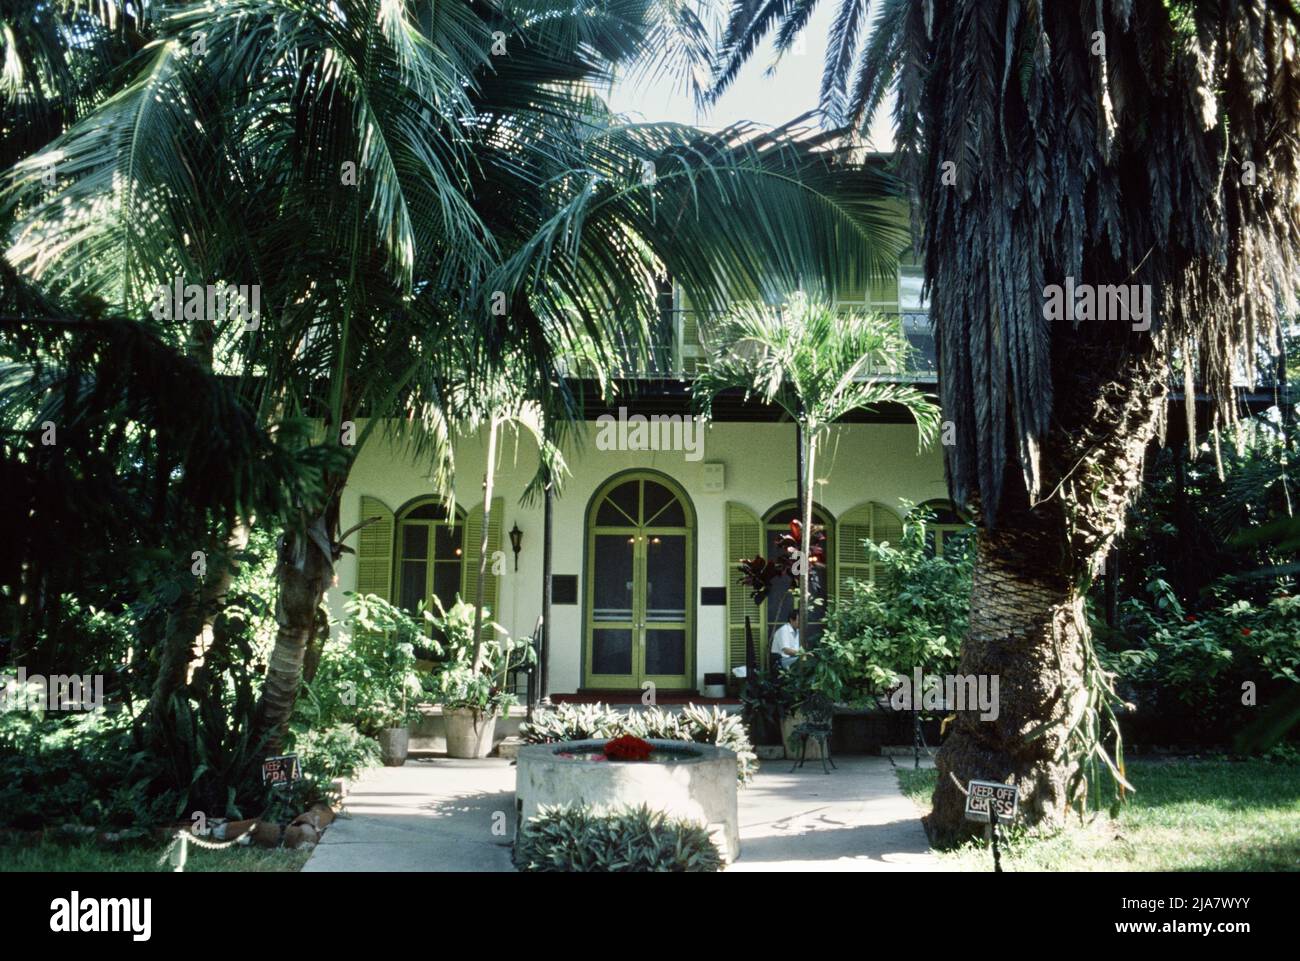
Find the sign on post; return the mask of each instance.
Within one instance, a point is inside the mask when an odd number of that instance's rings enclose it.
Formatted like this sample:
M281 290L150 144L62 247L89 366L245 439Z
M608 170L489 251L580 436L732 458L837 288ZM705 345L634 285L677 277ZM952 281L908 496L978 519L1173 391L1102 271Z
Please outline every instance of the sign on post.
M302 780L301 766L297 754L274 756L265 758L262 765L262 779L264 784L274 787L287 785Z
M1000 824L1010 823L1017 813L1018 797L1018 787L997 782L973 780L968 785L965 813L965 819L982 823L990 823L990 804L996 812L997 820Z

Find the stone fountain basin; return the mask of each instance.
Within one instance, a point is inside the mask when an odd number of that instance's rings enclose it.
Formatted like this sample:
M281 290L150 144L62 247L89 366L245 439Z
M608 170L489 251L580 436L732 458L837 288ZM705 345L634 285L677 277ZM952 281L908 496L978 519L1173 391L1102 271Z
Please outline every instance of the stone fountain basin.
M602 808L645 806L706 825L728 864L739 856L737 801L737 765L735 753L725 748L692 742L650 739L649 744L674 756L663 760L595 762L578 757L562 757L558 755L588 753L602 749L606 740L584 740L521 746L517 757L516 795L520 824L538 814L541 806L582 804Z

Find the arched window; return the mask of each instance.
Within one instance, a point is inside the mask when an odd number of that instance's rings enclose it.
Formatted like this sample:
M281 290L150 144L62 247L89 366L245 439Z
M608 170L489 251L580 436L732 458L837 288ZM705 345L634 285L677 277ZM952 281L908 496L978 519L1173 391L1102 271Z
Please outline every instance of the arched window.
M413 613L423 605L427 609L435 609L432 599L436 596L445 608L453 605L461 589L465 525L461 517L449 514L444 504L434 499L427 499L409 504L397 513L397 554L396 597L398 606Z
M950 501L943 499L934 499L917 506L914 511L925 511L931 518L926 528L926 542L927 552L934 556L943 556L945 548L956 544L958 539L968 537L972 530L969 520Z

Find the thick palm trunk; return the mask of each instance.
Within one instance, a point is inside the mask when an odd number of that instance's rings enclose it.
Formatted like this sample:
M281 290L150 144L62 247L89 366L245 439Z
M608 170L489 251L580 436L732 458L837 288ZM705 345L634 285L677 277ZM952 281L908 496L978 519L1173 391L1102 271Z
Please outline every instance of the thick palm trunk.
M974 826L964 820L964 798L951 778L965 786L970 779L1009 781L1020 787L1023 816L1028 822L1050 827L1061 826L1071 797L1069 786L1076 765L1059 755L1068 719L1086 692L1083 685L1082 632L1086 630L1081 593L1061 571L1060 557L1066 546L1063 532L1049 524L1042 529L979 531L972 591L970 629L962 645L960 674L999 677L997 720L982 720L978 710L958 711L955 727L937 756L939 778L927 827L936 844L949 844L969 835ZM1026 735L1044 724L1048 733L1032 742Z
M970 779L1005 781L1020 787L1023 823L1049 830L1063 826L1068 809L1085 785L1076 780L1080 743L1061 751L1086 692L1084 685L1085 646L1090 642L1082 598L1099 564L1125 526L1127 508L1141 484L1144 454L1155 434L1164 402L1163 360L1158 349L1114 357L1124 344L1081 337L1061 354L1056 407L1060 428L1048 438L1043 457L1046 497L1030 506L1013 457L1004 488L1004 503L994 526L983 521L977 537L969 632L962 644L960 674L998 676L997 719L981 720L979 709L960 711L936 761L939 779L926 825L936 846L950 846L974 834L979 826L964 820L965 800L954 779L964 787ZM1121 371L1114 380L1096 376L1100 370Z
M276 613L277 631L257 714L254 743L261 742L263 754L278 754L299 691L306 650L315 630L317 611L334 577L334 550L332 538L338 507L335 500L326 512L312 519L304 530L285 532L277 566L278 595Z

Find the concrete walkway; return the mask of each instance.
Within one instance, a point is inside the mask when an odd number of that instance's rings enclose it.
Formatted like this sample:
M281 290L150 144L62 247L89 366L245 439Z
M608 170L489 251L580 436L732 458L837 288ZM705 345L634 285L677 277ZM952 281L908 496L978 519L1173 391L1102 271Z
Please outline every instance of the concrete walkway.
M508 759L461 760L434 757L408 761L404 767L375 770L352 788L342 816L330 826L303 871L512 871L509 845L514 833L514 768ZM789 762L766 761L752 784L738 793L742 856L730 871L835 871L934 870L936 866L914 805L900 793L890 760L882 757L848 757L836 760L840 769L827 776L816 761L792 775Z

